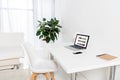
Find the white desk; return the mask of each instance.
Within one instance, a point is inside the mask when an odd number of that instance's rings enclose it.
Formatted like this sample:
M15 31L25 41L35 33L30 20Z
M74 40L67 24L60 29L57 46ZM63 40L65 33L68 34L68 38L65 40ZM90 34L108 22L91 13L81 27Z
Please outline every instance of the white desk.
M84 50L82 54L73 54L73 50L72 52L71 50L64 47L65 46L67 45L62 45L58 44L60 45L52 46L51 45L50 50L52 55L58 64L63 68L66 73L71 74L72 74L72 76L71 80L76 80L76 73L78 72L90 70L101 68L106 67L111 67L110 76L109 80L114 80L115 72L115 67L116 65L120 65L120 59L118 55L118 58L115 59L110 61L103 60L95 56L98 55L97 51L94 52L94 50Z

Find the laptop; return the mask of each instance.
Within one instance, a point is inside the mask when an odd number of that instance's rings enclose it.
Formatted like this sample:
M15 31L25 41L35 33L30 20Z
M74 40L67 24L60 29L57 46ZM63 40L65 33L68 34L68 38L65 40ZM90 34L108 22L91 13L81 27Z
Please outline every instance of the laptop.
M80 34L76 34L76 38L75 38L74 43L75 44L71 45L65 47L72 50L77 50L86 49L88 44L89 39L89 35Z

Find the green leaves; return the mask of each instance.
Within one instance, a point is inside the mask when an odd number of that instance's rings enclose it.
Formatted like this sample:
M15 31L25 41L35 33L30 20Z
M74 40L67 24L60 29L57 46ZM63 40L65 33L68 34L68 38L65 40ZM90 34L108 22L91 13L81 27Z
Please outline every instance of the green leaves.
M42 33L41 32L39 29L36 33L36 36L38 36Z
M46 21L46 18L43 18L43 21Z
M53 33L50 33L51 40L54 42L55 41L55 37Z
M60 31L59 28L55 28L54 30L58 35Z
M39 39L43 38L43 35L41 35L40 34Z
M46 37L46 42L49 43L50 41L50 37Z
M40 39L44 39L48 44L52 39L53 43L56 39L57 40L58 35L60 31L60 27L61 28L63 27L59 25L59 20L58 20L55 18L51 18L50 21L46 20L46 18L43 18L42 21L38 21L39 25L37 26L39 26L37 32L36 31L36 36L40 37L38 38Z

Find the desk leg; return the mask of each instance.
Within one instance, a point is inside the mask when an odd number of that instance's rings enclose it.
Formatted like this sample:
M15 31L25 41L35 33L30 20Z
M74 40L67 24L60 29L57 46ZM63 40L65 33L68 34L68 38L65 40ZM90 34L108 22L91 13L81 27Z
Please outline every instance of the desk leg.
M109 80L115 80L115 76L116 66L111 66L110 69Z
M71 76L70 80L76 80L77 74L78 73L72 73Z

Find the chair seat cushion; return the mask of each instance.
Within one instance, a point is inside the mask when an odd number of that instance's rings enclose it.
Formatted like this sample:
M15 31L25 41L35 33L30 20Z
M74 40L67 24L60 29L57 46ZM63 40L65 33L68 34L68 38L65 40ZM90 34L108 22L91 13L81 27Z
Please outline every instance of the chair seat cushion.
M43 60L39 59L38 61L37 59L35 63L31 65L31 70L36 73L40 73L53 72L57 70L57 66L54 61L50 60Z

